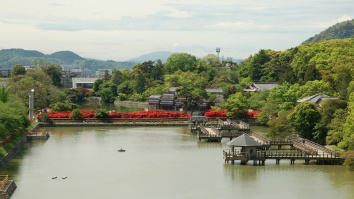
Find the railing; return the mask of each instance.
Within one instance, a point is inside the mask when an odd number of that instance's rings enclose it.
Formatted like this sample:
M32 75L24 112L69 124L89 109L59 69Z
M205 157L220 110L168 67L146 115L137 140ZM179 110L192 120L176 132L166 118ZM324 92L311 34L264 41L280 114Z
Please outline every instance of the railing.
M327 148L312 141L305 139L304 138L305 143L304 144L321 151L325 152L329 154L335 154L335 152L330 149Z
M313 149L314 148L311 148L307 146L302 142L298 140L293 140L293 145L294 147L299 149L309 154L318 154L318 151Z
M286 158L307 159L339 159L339 158L332 154L323 153L321 154L311 154L305 153L301 151L292 152L276 151L257 151L257 153L252 155L247 154L238 150L233 150L235 151L229 150L223 150L223 155L224 159L235 158L248 158L253 159L267 158L271 159L282 158Z
M264 137L257 133L251 131L247 133L248 135L256 138L262 141L263 143L261 144L268 144L268 140Z
M269 144L274 145L292 145L293 143L293 141L292 140L284 139L278 139L276 140L269 140Z
M30 132L26 134L28 135L26 136L44 136L46 133L44 129L35 129Z
M5 178L1 181L0 185L0 188L3 189L8 181L8 175L0 175L0 178L4 177L2 178Z

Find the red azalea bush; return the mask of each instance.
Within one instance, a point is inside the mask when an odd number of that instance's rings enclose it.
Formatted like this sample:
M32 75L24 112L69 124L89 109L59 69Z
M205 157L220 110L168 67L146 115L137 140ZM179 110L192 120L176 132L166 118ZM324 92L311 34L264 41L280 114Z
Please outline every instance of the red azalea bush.
M227 117L227 113L225 109L221 110L215 110L209 109L211 110L207 110L204 115L206 117Z
M145 111L135 112L125 113L113 111L110 112L108 116L110 118L173 118L171 117L183 118L190 117L190 114L183 113L179 112L168 111L160 110L147 110L149 111ZM48 117L51 118L69 118L72 112L70 111L57 112L55 111L51 111L49 112L48 113ZM81 118L95 118L95 115L96 111L94 110L89 111L87 110L81 110L82 115L83 114ZM38 115L38 118L42 119L42 115Z
M248 110L247 114L248 112L248 117L253 118L258 118L258 115L262 112L260 111L252 110Z

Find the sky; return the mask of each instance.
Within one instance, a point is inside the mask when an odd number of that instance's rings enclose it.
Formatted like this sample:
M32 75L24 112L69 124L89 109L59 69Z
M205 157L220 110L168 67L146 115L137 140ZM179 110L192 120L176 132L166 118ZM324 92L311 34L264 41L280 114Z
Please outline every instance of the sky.
M28 50L35 50L48 54L64 50L72 51L83 57L107 60L123 61L156 51L185 52L202 58L208 54L215 54L216 47L220 47L220 57L231 57L239 59L244 59L256 53L261 49L285 50L297 46L307 39L335 24L347 20L351 20L354 16L354 0L348 0L250 0L136 0L14 0L0 0L0 49L20 48Z

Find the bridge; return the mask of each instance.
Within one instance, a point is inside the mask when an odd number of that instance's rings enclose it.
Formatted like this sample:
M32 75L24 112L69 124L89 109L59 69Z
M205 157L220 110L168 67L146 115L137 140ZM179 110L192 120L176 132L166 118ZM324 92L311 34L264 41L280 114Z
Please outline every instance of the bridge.
M291 161L291 164L294 164L295 160L304 160L306 164L309 164L310 160L315 160L319 163L334 164L339 164L342 158L337 157L334 151L307 139L302 138L298 136L290 136L284 139L271 140L255 132L250 131L249 124L242 121L232 121L228 119L225 121L219 119L217 124L209 124L205 122L197 127L197 137L200 141L203 140L219 142L224 138L228 138L231 140L244 134L248 136L261 145L257 149L257 153L252 155L246 153L239 150L223 150L223 157L226 163L230 161L233 163L236 160L241 160L241 162L248 162L249 160L253 160L255 165L257 161L264 166L265 159L275 159L277 165L283 159L287 159ZM281 150L283 146L288 146L295 152L285 152ZM271 150L271 146L277 146L278 150Z

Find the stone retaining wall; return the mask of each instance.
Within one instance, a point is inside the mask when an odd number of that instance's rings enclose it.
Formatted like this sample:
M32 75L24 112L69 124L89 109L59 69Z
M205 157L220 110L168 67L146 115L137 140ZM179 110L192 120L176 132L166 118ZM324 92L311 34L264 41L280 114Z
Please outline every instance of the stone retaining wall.
M13 148L9 150L7 154L5 154L5 155L0 161L0 171L9 163L19 150L21 150L24 145L28 142L28 140L27 136L24 136Z

